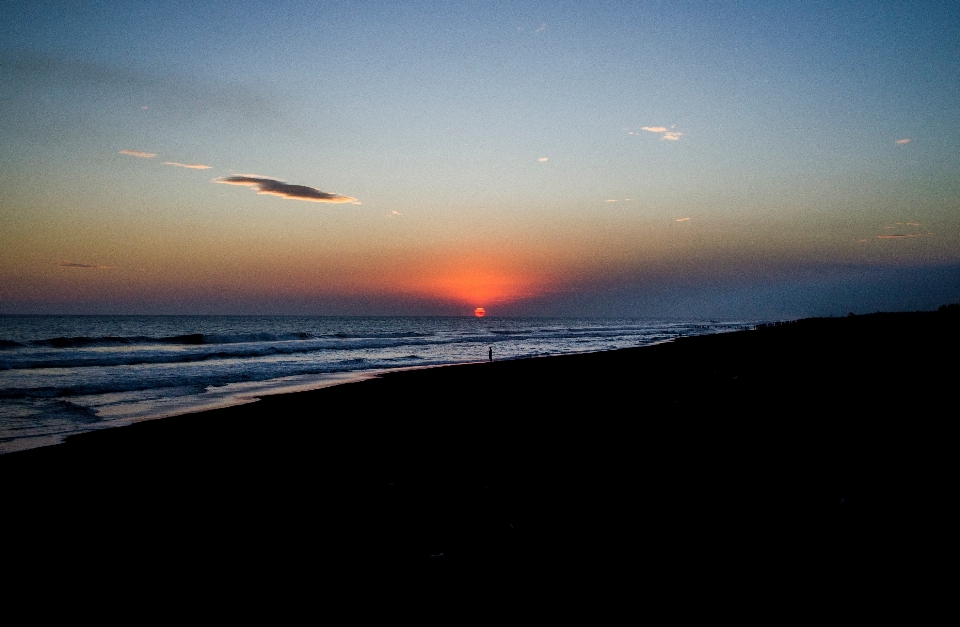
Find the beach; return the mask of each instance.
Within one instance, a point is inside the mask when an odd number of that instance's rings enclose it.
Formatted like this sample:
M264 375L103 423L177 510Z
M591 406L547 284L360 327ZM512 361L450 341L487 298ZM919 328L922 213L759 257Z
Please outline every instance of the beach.
M266 396L320 388L352 378L363 378L380 372L487 360L491 352L498 361L550 355L591 352L659 343L675 337L719 333L746 328L765 321L657 320L612 318L396 317L262 316L0 316L0 454L59 443L71 435L239 404Z
M945 402L956 378L957 318L948 311L804 320L745 331L693 337L637 348L400 371L316 391L265 397L254 403L71 436L64 444L0 455L8 556L23 568L53 560L74 567L92 560L135 573L174 564L185 576L286 577L293 563L364 579L404 576L434 581L481 577L503 579L601 577L624 568L658 569L666 579L694 565L701 572L722 570L729 560L817 560L826 546L856 546L863 512L915 507L930 485L915 480L947 475Z

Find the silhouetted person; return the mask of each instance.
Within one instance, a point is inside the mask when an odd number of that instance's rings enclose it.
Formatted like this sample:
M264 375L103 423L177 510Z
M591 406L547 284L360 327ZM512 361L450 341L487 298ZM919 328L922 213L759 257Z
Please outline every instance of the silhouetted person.
M490 347L489 350L488 354L489 356L489 361L492 362L492 347Z

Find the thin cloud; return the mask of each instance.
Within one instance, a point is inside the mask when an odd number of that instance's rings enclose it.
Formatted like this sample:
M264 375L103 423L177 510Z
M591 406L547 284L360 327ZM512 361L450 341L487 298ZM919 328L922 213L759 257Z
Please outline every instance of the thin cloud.
M266 177L246 176L240 176L215 178L211 182L254 187L259 194L273 195L289 199L315 202L346 203L361 204L358 200L352 197L338 195L324 192L308 186L289 184L282 181Z
M542 157L537 159L539 160L537 161L542 162L546 162L550 159L547 157Z
M892 225L884 226L883 228L888 230L893 229L900 226L920 226L920 222L896 222Z
M896 145L903 145L907 144L911 142L911 138L903 138L895 141Z
M72 262L65 260L58 262L59 267L83 268L94 269L110 269L115 267L109 266L92 264L88 264Z
M389 213L389 217L393 218L394 217L402 217L403 215L404 214L396 210L392 210L390 214Z
M689 217L683 217L685 218L681 218L674 220L678 222L684 222L689 221L692 219Z
M919 233L912 233L908 234L900 234L878 235L877 238L880 239L900 239L905 238L920 237L924 235Z
M643 126L640 130L648 132L660 134L662 140L678 141L683 134L683 133L672 130L676 127L673 124L671 127L657 126ZM629 130L627 134L636 135L640 134Z
M200 164L187 164L176 162L168 162L163 162L164 165L168 165L185 168L192 169L196 169L200 170L211 169L211 166L204 165Z
M535 32L540 32L545 30L546 28L546 23L544 23L538 28L537 28Z
M121 154L142 158L152 158L156 156L156 153L150 153L137 150L122 150L118 153Z

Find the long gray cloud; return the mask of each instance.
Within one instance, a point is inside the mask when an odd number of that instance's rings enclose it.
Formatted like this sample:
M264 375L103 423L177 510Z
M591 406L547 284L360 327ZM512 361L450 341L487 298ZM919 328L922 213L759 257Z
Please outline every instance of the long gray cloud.
M309 201L314 202L347 203L360 204L356 198L323 192L317 189L302 185L289 184L279 180L265 177L239 175L213 179L213 182L219 183L254 187L261 194L266 194L278 196L289 199Z
M63 260L58 265L62 267L82 268L101 269L110 269L114 267L110 266L79 263Z

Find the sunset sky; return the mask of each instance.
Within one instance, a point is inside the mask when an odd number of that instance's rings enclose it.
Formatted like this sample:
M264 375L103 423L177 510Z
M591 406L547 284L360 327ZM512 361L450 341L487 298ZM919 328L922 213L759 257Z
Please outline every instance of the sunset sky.
M932 308L960 300L960 4L953 2L188 2L17 2L0 7L0 313L456 314L519 315L609 315L774 318Z

